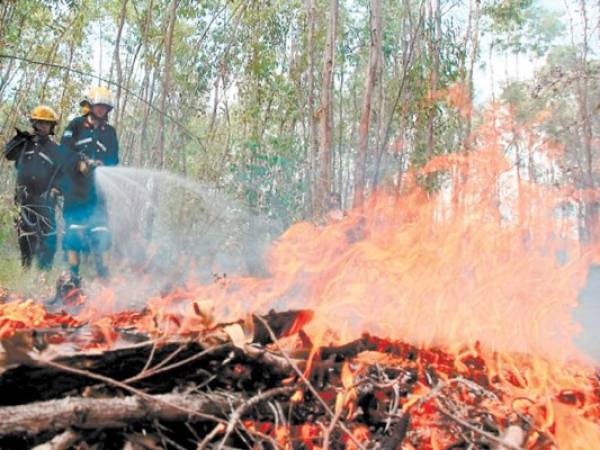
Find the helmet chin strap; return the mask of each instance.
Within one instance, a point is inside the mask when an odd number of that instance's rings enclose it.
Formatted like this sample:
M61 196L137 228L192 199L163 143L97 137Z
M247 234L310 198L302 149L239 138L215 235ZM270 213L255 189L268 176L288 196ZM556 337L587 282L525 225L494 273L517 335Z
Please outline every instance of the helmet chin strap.
M89 115L95 123L100 124L106 123L108 119L108 112L103 116L101 117L96 115L93 111L94 110L90 110Z
M106 113L101 117L95 114L94 111L93 107L90 107L90 110L88 114L90 115L93 120L101 124L102 123L106 123L108 120L108 115L111 109L107 109Z
M32 127L37 135L44 137L51 135L54 135L54 130L56 125L57 124L52 122L51 121L49 130L47 134L45 133L38 127L39 121L35 120L33 121L32 122Z

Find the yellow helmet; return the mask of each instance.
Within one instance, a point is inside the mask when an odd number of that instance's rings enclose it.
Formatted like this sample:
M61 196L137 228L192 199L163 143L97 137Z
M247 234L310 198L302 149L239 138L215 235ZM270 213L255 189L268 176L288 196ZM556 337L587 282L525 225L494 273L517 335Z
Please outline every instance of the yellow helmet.
M81 108L80 109L80 114L83 116L88 115L90 111L90 107L88 102L84 101L83 100L80 104Z
M51 107L43 105L39 105L33 109L30 115L30 120L35 121L45 121L54 123L58 123L58 115Z
M103 86L97 86L92 88L91 88L86 97L86 99L90 106L98 105L99 104L104 105L112 109L114 105L113 97L109 89Z

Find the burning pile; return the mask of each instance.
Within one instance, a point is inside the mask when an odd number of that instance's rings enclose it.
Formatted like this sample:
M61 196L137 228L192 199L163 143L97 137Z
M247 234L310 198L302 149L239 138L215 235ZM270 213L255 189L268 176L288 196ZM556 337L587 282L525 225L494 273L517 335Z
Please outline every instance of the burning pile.
M205 286L191 282L149 300L144 311L104 312L114 295L109 289L89 298L77 314L52 314L33 302L9 301L0 306L0 335L4 348L4 370L0 377L0 447L25 449L46 441L47 448L97 445L102 448L463 449L600 449L600 384L595 370L572 345L576 329L570 314L596 252L575 240L576 221L567 211L579 192L556 186L538 172L534 183L504 154L498 111L480 128L481 148L432 160L428 165L372 196L367 206L323 227L301 222L287 230L266 256L270 278L227 277ZM530 160L544 161L549 173L555 171L561 155L529 131ZM436 195L418 187L434 177L440 188Z
M105 324L78 325L77 338L73 328L19 331L4 339L5 369L0 377L0 446L4 448L30 448L46 440L50 448L67 448L78 443L103 443L97 448L307 448L455 449L466 448L591 449L600 437L600 385L592 370L557 365L543 358L514 354L486 354L480 347L454 356L440 349L420 349L412 345L366 335L345 345L315 347L301 328L313 315L307 311L292 311L261 316L253 315L249 320L214 326L186 337L162 336L150 341L132 329L113 327L111 336L119 335L120 349L79 351L67 356L55 354L64 345L93 348L106 343ZM76 318L46 315L47 323L77 324ZM130 325L143 323L141 314Z

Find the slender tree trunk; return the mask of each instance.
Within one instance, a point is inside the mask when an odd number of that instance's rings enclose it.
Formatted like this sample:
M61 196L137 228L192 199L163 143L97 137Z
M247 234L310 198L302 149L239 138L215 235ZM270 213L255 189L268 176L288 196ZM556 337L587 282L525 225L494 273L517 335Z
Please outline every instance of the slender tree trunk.
M133 76L135 68L142 46L142 41L137 46L133 57L131 62L128 67L126 66L127 79L126 84L126 90L123 97L123 100L120 105L116 121L116 123L121 123L125 114L129 98L129 92L131 88L131 82L134 77Z
M583 130L583 138L585 157L586 187L591 190L595 189L594 172L594 164L593 133L592 124L590 114L589 95L589 71L588 62L589 40L589 21L586 0L580 0L580 6L583 23L583 44L582 53L580 61L580 77L578 77L578 99L580 114ZM595 232L595 224L598 214L598 204L592 199L586 198L585 207L585 224L588 236L592 240L598 239Z
M380 52L378 60L377 77L379 81L377 102L376 111L377 109L376 124L377 129L374 149L375 169L373 173L372 183L373 189L376 189L379 179L379 172L382 158L385 150L386 142L386 123L385 119L386 101L386 96L384 80L384 67L383 42L380 46ZM406 49L404 49L402 53L406 54Z
M580 77L578 77L580 89L579 90L579 106L581 119L583 126L584 147L586 160L587 183L589 188L594 188L593 171L593 150L592 146L593 134L589 110L589 97L588 99L589 87L588 54L589 44L588 42L589 22L586 4L586 0L580 0L580 4L583 23L583 44L582 53L580 61Z
M318 193L316 180L319 171L318 158L318 123L315 112L315 39L316 17L316 0L307 0L307 22L308 28L307 47L308 63L307 74L308 108L309 158L308 175L309 187L310 215L314 215L317 210L317 199Z
M122 68L120 54L120 49L122 33L125 21L128 0L122 0L118 26L113 57L115 64L117 80L116 78L117 88L116 98L115 119L115 127L119 128L119 116L122 104L121 99L122 94L121 89L123 76L122 75Z
M357 112L360 110L358 88L356 82L352 86L351 98L352 102L352 106L349 108L352 113L350 117L351 128L348 142L357 142L359 119ZM350 193L353 192L353 182L354 180L352 176L353 173L350 169L354 162L352 152L345 152L347 172L346 180L344 186L344 191L341 198L350 199ZM358 66L356 63L351 70L356 71Z
M160 107L162 112L166 112L166 101L167 97L170 93L171 63L173 36L177 10L178 0L171 0L170 8L170 12L167 30L165 46L165 57L163 69L163 77L161 89ZM164 153L165 141L165 115L160 113L159 132L159 146L159 156L158 165L161 170L164 165L164 161L165 157Z
M440 51L441 19L441 0L430 0L430 12L431 30L429 44L430 56L432 60L432 66L430 74L429 89L431 99L431 103L428 107L428 121L427 126L428 130L427 137L427 155L429 160L434 154L434 145L435 147L434 130L435 110L434 105L435 101L433 96L435 95L438 88L439 79ZM435 10L432 4L435 3Z
M11 21L12 17L16 4L16 2L0 2L0 6L2 7L2 12L0 16L0 50L4 50L4 36L8 27L8 25Z
M376 128L375 141L373 155L375 155L376 161L379 162L383 156L383 139L385 131L385 124L384 115L386 104L386 99L383 80L384 74L384 58L382 45L380 48L380 53L378 59L377 80L379 80L377 92L378 91L376 102ZM373 189L377 189L375 176L373 176Z
M143 23L141 27L141 44L143 48L144 74L139 93L139 97L147 101L151 73L152 69L150 62L150 52L148 40L148 32L152 17L153 0L150 0L148 7L144 13ZM141 134L139 142L138 166L143 167L145 162L147 149L147 128L150 110L148 103L141 103L137 101L137 108L143 107L143 117L141 129ZM135 155L131 158L135 160Z
M156 141L158 138L155 134L151 143L149 143L147 138L149 134L148 126L150 122L150 115L151 111L150 104L153 104L154 100L156 82L159 76L159 69L162 58L162 52L160 47L158 47L154 58L156 58L156 68L149 67L148 79L149 84L146 85L146 94L145 99L146 108L142 130L142 137L143 141L142 156L147 164L151 165L156 164Z
M412 64L416 45L421 33L421 27L424 17L424 10L422 5L420 9L418 22L414 24L412 18L412 14L409 0L404 0L404 8L405 12L403 30L409 29L409 33L404 32L411 36L410 41L406 39L403 46L402 59L402 72L398 90L394 100L391 106L389 116L383 134L383 141L378 153L373 178L373 184L375 187L378 183L381 165L381 160L383 155L387 149L391 135L393 119L402 99L403 99L407 77ZM399 135L403 137L403 126L398 127L400 132ZM401 170L403 166L401 163L399 166ZM400 120L402 124L403 119L401 116Z
M371 17L370 27L371 33L367 74L365 81L359 128L358 146L355 164L354 191L354 199L353 203L354 207L360 207L364 202L368 145L369 129L371 118L371 109L372 95L376 80L378 64L378 59L380 55L381 37L381 0L371 0Z
M324 56L322 76L320 113L319 117L320 125L319 171L317 204L319 213L325 212L326 204L332 185L332 164L333 142L332 130L333 114L332 102L333 92L333 73L335 53L338 9L338 0L330 0L329 17L329 21L327 31L327 39Z
M474 86L473 82L474 68L478 57L479 37L479 27L481 15L481 4L480 0L475 0L476 5L474 13L474 24L471 33L471 51L469 59L469 66L467 74L467 86L469 98L469 101L472 101L474 94ZM465 133L463 141L466 149L470 149L470 142L469 142L472 126L472 114L468 114Z
M340 69L340 80L338 94L339 99L338 100L338 141L337 145L338 173L336 187L336 191L341 194L343 190L343 168L344 138L344 134L346 127L344 126L343 113L344 96L343 93L344 89L345 69L343 62Z
M67 70L64 73L62 83L63 84L62 89L59 106L59 114L62 119L62 117L64 112L67 108L67 87L69 86L70 80L71 72ZM74 40L71 40L69 46L69 56L68 67L71 68L74 56L75 50L75 44Z
M585 189L593 189L594 185L593 174L593 148L592 144L593 132L590 119L588 94L589 84L588 63L587 59L589 47L589 22L586 1L580 0L579 3L583 24L582 45L581 54L577 54L577 65L576 69L578 73L576 80L576 99L578 108L579 120L582 127L582 146L583 154L580 160L580 170L584 183ZM589 199L584 190L580 200L582 207L581 215L582 221L580 228L580 239L588 241L592 238L596 238L592 234L595 217L597 208L594 201ZM570 19L571 45L576 52L579 46L575 40L576 33L573 18L568 10Z
M50 63L54 63L56 58L59 47L59 45L62 41L68 29L70 29L77 18L75 15L72 20L68 23L66 25L63 31L56 37L49 53L44 62L47 64ZM51 70L48 69L41 88L40 98L40 102L43 103L45 102L45 91L51 76Z
M224 69L225 61L221 60L219 63L219 73L216 78L214 84L214 94L213 105L208 133L207 133L211 140L212 140L214 134L214 130L215 126L218 109L219 99L219 94L221 78L221 74Z

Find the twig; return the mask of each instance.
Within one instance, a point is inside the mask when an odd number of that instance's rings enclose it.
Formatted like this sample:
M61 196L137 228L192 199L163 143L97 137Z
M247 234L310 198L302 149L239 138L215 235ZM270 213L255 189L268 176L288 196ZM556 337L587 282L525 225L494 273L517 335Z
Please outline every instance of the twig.
M227 347L227 344L222 344L202 351L194 355L165 367L161 367L164 361L163 361L147 371L143 371L137 375L124 380L124 383L131 383L177 368L185 365L211 353ZM183 347L182 345L164 360L170 360L174 357L176 352L179 353Z
M445 382L438 380L437 384L429 392L407 408L407 411L411 409L414 405L420 406L441 394L443 389L455 383L464 385L479 395L484 395L489 398L494 400L499 401L497 395L472 381L459 376L455 378L450 379Z
M324 432L322 450L329 450L329 443L331 434L333 430L337 424L344 409L343 407L340 407L338 411L335 412L335 416L332 418L331 422ZM345 402L347 395L345 392L344 396L344 400L342 404Z
M278 343L278 339L268 323L261 317L257 315L256 318L264 324L272 340L288 363L300 378L304 384L323 407L330 417L334 419L335 414L319 394L295 363L290 358ZM344 423L340 421L337 426L339 426L352 442L361 450L366 450L364 446L358 441L350 430L346 427Z
M524 450L522 447L513 445L504 441L500 438L479 428L456 416L450 412L446 410L440 401L436 398L436 404L440 412L444 415L458 424L484 437L490 441L500 446L500 448L504 448L510 450Z
M196 450L205 450L210 442L215 438L217 434L221 433L225 430L223 426L219 424L219 425L215 426L204 438L201 442L198 443Z
M186 344L182 344L176 349L167 356L161 361L159 361L156 365L149 369L149 371L153 372L159 369L168 363L186 348Z
M49 441L45 443L35 446L30 450L66 450L72 447L80 438L80 435L69 429L58 435L54 437Z
M217 450L221 450L225 444L226 441L231 434L244 413L250 408L260 402L271 398L280 395L288 394L294 391L296 387L290 386L285 387L279 387L268 390L254 396L240 405L233 413L230 417L225 432L225 434L218 447Z
M164 444L165 442L169 444L174 448L177 450L186 450L185 448L181 446L176 442L171 439L162 432L161 429L162 428L160 424L157 420L154 420L154 425L157 432L165 448L169 448Z
M144 366L138 375L142 375L143 374L147 371L151 364L155 354L158 344L158 339L154 339L153 342L151 350L147 360Z

